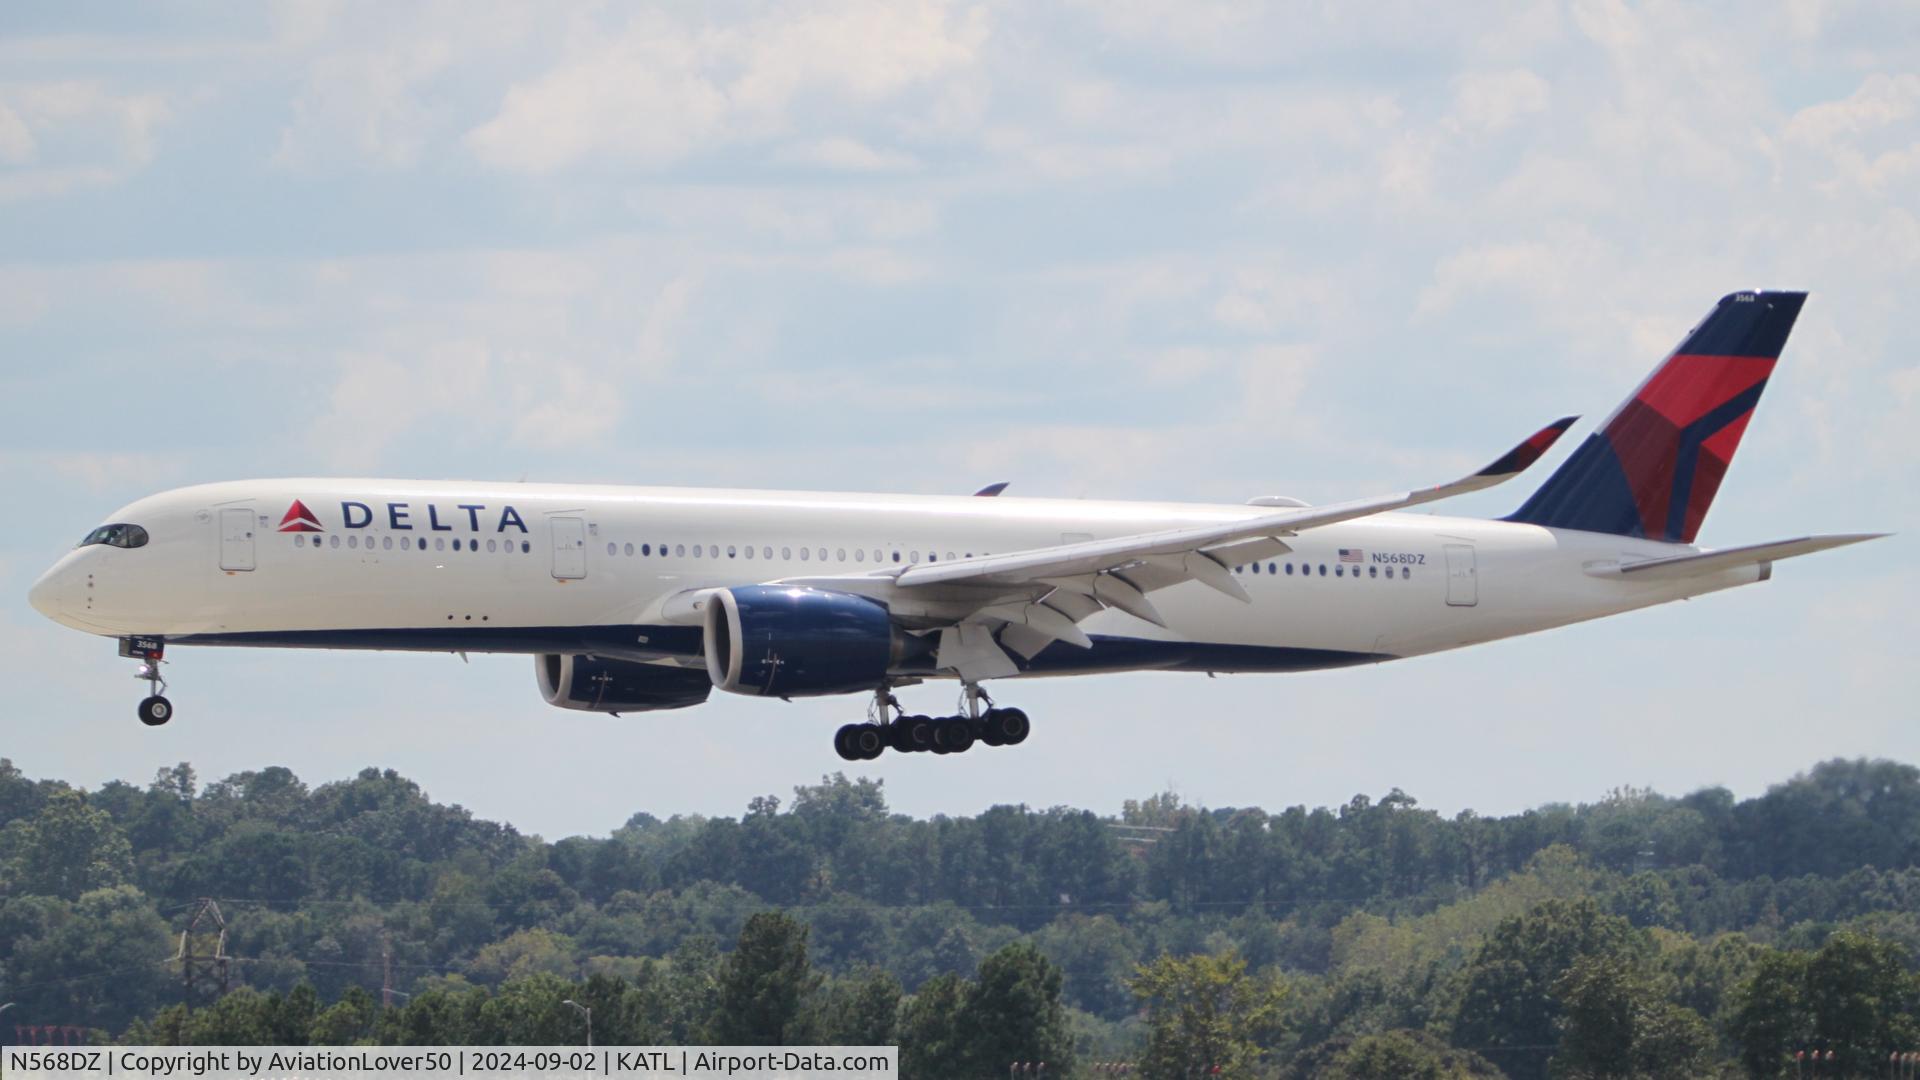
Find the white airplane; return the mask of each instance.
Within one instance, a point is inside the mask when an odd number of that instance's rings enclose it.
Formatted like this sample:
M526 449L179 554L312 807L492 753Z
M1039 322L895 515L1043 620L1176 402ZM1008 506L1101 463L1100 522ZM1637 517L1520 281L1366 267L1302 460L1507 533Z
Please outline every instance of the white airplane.
M251 480L183 487L142 499L113 514L32 586L31 604L58 623L119 640L152 688L138 714L149 725L171 718L159 667L168 644L534 654L539 689L551 705L612 713L679 708L705 702L712 689L776 698L868 692L868 721L840 727L833 746L845 760L874 759L886 749L948 753L1023 742L1030 724L1021 709L997 707L982 686L991 679L1133 670L1288 672L1378 662L1477 644L1767 580L1774 561L1881 536L1828 534L1710 551L1692 543L1806 296L1795 291L1729 294L1634 393L1517 512L1496 521L1392 512L1503 482L1535 462L1574 421L1549 424L1477 474L1432 488L1316 507L1274 496L1231 505L357 479ZM961 707L953 717L908 716L891 691L930 679L957 680Z

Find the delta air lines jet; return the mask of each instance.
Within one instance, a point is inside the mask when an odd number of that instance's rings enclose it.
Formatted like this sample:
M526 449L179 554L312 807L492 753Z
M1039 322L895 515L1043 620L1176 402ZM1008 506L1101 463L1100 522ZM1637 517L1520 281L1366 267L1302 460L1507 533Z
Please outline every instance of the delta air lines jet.
M867 722L841 726L833 746L847 760L873 759L885 751L951 753L1023 742L1030 724L1021 709L996 706L983 687L993 680L1120 671L1290 672L1394 660L1519 635L1767 580L1775 561L1873 538L1873 534L1811 536L1710 550L1693 542L1806 297L1799 292L1731 293L1518 510L1497 521L1394 512L1504 482L1537 461L1574 420L1552 422L1475 474L1430 488L1315 507L1275 496L1232 505L358 479L249 480L184 487L136 501L90 532L31 588L32 605L61 624L118 640L153 688L138 712L148 725L171 718L159 667L168 646L202 645L530 653L540 692L553 706L618 714L699 705L715 690L772 698L871 693ZM961 704L953 717L907 715L892 690L931 679L956 680Z

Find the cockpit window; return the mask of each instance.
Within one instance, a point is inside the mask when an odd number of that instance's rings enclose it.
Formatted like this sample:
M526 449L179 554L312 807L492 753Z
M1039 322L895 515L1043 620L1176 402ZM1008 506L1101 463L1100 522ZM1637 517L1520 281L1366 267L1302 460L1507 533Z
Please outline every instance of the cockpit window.
M124 548L137 548L145 545L149 539L147 531L139 525L121 523L101 526L87 535L77 546L81 547L100 544Z

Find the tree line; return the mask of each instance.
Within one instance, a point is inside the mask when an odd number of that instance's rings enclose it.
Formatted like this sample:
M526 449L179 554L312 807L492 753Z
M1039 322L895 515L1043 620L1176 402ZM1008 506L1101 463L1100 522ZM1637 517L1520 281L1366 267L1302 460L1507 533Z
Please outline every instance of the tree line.
M380 769L310 788L282 767L242 773L203 786L187 764L161 770L147 787L114 782L92 791L29 777L0 759L0 994L19 1023L78 1025L110 1037L159 1042L573 1042L585 1004L605 1042L898 1042L908 1077L981 1077L1017 1060L1049 1060L1056 1076L1088 1061L1133 1059L1157 1077L1218 1065L1226 1075L1777 1075L1795 1050L1832 1049L1860 1070L1897 1048L1919 1049L1920 769L1885 761L1828 761L1750 800L1713 788L1677 798L1623 788L1594 804L1548 806L1505 817L1435 814L1398 790L1331 808L1204 808L1165 794L1127 803L1119 815L1002 805L970 817L911 818L889 812L880 782L839 776L751 802L739 818L636 815L608 836L547 842L429 799L412 781ZM201 897L216 897L227 919L230 994L186 999L174 953Z

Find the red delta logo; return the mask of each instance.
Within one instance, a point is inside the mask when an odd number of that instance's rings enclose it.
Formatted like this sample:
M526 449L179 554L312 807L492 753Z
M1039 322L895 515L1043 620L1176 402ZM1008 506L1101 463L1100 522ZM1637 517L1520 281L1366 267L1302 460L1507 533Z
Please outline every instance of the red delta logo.
M300 500L295 499L283 518L277 530L282 533L317 533L324 532L323 527L318 523L317 518Z

